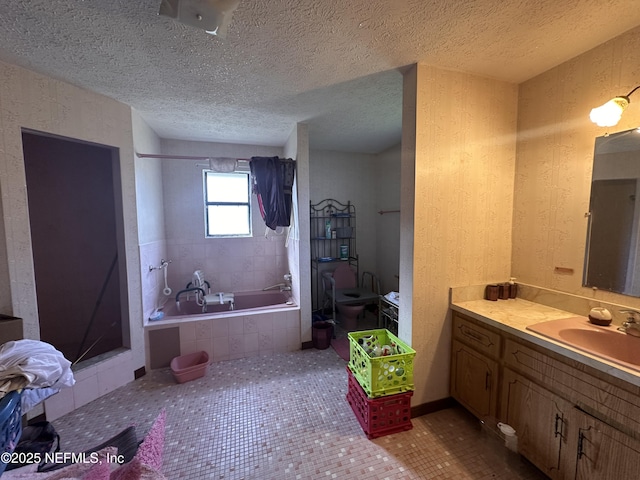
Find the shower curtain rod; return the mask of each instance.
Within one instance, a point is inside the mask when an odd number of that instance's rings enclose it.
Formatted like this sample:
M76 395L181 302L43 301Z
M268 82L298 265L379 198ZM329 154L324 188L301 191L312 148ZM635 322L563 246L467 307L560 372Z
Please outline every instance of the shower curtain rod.
M220 158L230 158L228 157L205 156L201 156L174 155L152 154L148 154L140 153L136 152L136 156L140 158L147 158L170 159L174 159L197 160L204 160L209 161L213 159ZM235 160L240 161L251 161L247 158L235 158Z

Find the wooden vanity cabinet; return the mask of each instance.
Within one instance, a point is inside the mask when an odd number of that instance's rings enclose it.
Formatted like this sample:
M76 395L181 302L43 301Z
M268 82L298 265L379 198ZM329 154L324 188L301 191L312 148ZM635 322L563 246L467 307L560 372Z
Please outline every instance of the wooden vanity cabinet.
M569 428L572 405L545 389L505 367L503 379L503 422L508 424L514 428L518 437L518 451L552 479L559 479L572 478L571 472L567 472L567 468L562 468L566 461L567 454L575 458L574 450L568 442L570 434Z
M496 405L498 389L497 379L498 375L498 363L480 354L458 341L453 340L451 393L454 398L480 419L495 418L497 411Z
M453 322L451 395L481 420L491 417L514 427L518 436L518 451L553 480L623 480L640 479L640 388L620 379L454 311ZM488 374L493 382L487 386L483 382Z
M640 442L626 435L593 417L577 409L575 413L578 440L576 470L575 480L620 480L640 478Z
M477 417L484 420L497 418L497 407L499 383L499 368L498 359L500 354L501 340L499 335L467 320L459 315L454 314L454 327L451 363L451 395Z

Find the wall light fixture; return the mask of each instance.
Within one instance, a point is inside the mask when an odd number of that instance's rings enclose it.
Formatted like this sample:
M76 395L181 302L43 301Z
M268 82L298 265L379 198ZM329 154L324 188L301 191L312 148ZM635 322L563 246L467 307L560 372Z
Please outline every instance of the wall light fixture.
M617 96L610 100L606 103L599 107L593 108L590 113L590 117L591 121L601 127L608 127L615 126L619 121L624 110L626 109L630 102L629 98L640 86L640 85L632 89L626 96Z

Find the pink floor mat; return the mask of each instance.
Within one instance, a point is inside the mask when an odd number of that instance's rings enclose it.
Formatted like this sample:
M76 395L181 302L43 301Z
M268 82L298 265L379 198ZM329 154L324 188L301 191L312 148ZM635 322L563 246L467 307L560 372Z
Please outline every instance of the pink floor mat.
M350 351L349 340L346 336L341 338L335 338L331 340L331 345L338 355L344 360L348 362L350 358Z

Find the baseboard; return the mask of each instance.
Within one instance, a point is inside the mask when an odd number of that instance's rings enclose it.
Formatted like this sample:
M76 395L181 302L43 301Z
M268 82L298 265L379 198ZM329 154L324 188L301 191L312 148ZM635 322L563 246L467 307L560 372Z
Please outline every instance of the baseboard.
M411 407L411 418L415 418L424 415L456 406L457 402L451 397L447 397L442 399L441 399Z
M23 426L30 425L32 425L39 422L43 422L47 420L45 414L43 413L27 420L25 415L23 417L22 422Z

